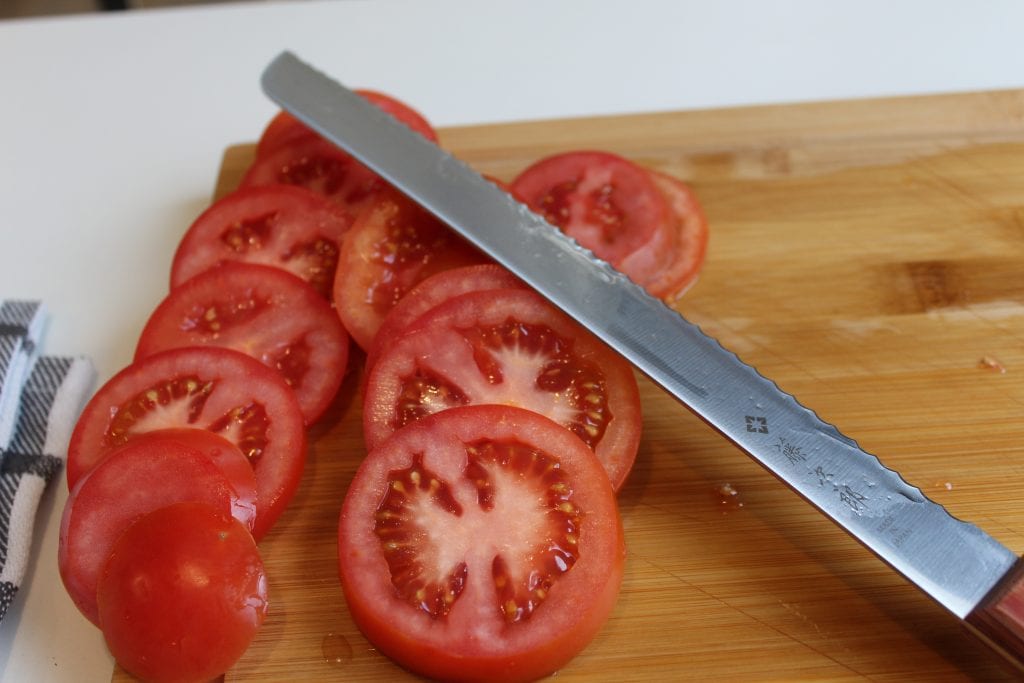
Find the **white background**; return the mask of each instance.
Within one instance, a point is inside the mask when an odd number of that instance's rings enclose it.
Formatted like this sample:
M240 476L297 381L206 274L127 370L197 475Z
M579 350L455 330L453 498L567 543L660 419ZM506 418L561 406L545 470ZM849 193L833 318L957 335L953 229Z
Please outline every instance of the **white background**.
M129 361L139 328L166 290L171 253L184 230L208 201L225 146L255 140L275 110L258 89L259 71L281 50L288 49L351 86L381 89L410 102L437 126L585 115L1017 87L1024 87L1024 4L1017 2L757 0L497 1L467 0L346 0L225 5L196 9L151 10L0 23L0 296L43 299L53 316L44 350L48 353L89 355L104 380ZM60 480L51 486L40 510L30 578L0 630L0 679L7 681L108 681L112 667L98 632L79 615L62 589L56 571L57 526L66 492Z

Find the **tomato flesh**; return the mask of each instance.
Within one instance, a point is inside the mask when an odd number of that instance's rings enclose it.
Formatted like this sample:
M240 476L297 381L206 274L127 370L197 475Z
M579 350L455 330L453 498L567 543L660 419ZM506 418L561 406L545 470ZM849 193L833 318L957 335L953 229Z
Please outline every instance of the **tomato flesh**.
M352 337L362 349L369 349L386 315L410 289L429 276L445 270L486 261L484 257L445 226L409 200L392 190L376 199L357 220L345 240L334 285L334 298L339 316Z
M449 680L529 680L555 671L582 649L604 623L614 603L622 573L623 539L613 492L594 453L568 431L532 411L500 406L471 406L438 413L397 432L368 455L355 476L344 503L339 526L339 569L346 598L356 623L381 651L422 675Z
M354 219L345 209L306 189L282 184L238 190L217 201L195 220L180 242L172 263L170 287L175 288L199 273L228 262L241 261L270 265L284 269L305 280L324 297L330 297L341 241Z
M653 296L671 301L680 297L695 283L705 260L708 238L708 225L701 206L691 190L685 183L669 175L655 171L650 171L652 178L669 203L673 218L673 245L669 253L671 257L665 267L653 271L643 284Z
M469 292L455 297L427 312L381 352L366 381L364 408L364 436L370 449L402 426L445 409L466 404L501 404L527 408L544 415L572 431L598 454L616 490L622 485L635 459L641 429L638 388L629 364L533 292L522 288Z
M142 679L162 683L211 680L223 674L246 651L265 618L268 603L267 576L256 544L245 528L210 505L185 502L161 508L132 523L114 545L97 589L100 623L109 650L124 669Z
M297 186L320 194L335 202L355 216L377 194L387 187L386 182L367 168L331 143L316 136L301 138L257 158L239 184L243 188L282 185Z
M162 350L184 346L207 345L231 348L244 352L277 371L295 392L307 424L315 422L329 406L342 383L347 364L349 341L345 330L331 306L304 281L281 269L249 263L230 263L199 274L171 291L152 313L141 334L136 351L136 360Z
M69 441L67 467L69 489L88 471L97 465L109 450L149 431L178 427L203 428L221 435L245 453L255 473L257 485L257 515L252 534L260 540L278 518L297 489L305 462L306 434L301 409L294 394L278 373L239 351L213 347L186 347L153 354L123 369L99 389L85 407Z
M240 514L248 526L254 521L253 509L240 504L238 491L226 474L201 448L185 439L149 437L137 439L112 452L95 468L81 479L69 495L61 521L58 563L61 576L68 593L81 612L94 623L99 622L96 600L96 591L103 566L115 541L129 524L142 515L169 504L184 501L202 501L229 515ZM254 478L250 475L249 486L255 487ZM244 457L235 450L235 455L244 461Z
M414 323L416 319L444 301L467 292L510 288L525 287L522 281L497 264L479 264L450 269L430 276L411 289L386 315L366 356L365 368L372 368L381 351L402 333L405 328Z
M652 240L660 239L670 228L668 206L644 169L621 157L606 152L583 151L560 154L545 158L524 170L511 184L512 192L551 223L594 252L597 256L614 265Z

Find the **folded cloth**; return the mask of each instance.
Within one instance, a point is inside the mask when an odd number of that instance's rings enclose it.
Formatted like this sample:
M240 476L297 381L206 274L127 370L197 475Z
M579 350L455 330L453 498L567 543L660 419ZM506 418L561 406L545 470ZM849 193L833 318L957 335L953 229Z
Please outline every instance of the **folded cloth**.
M61 469L66 453L68 439L83 405L95 384L95 371L90 361L84 358L37 356L45 316L39 303L3 301L0 305L0 620L4 617L25 575L30 552L36 515L41 497L46 485Z
M42 305L37 301L0 300L0 450L8 445L12 436L18 412L18 404L23 386L30 370L37 357L40 343L47 317Z

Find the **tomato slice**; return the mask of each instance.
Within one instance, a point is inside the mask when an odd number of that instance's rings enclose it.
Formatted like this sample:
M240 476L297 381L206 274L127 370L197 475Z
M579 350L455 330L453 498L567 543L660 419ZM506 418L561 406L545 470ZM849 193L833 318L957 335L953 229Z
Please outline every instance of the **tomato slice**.
M531 409L566 427L594 449L605 468L614 489L621 487L635 460L641 434L641 414L637 384L630 365L591 334L529 289L506 289L465 293L450 299L419 318L379 356L366 381L364 401L364 438L371 449L398 429L429 414L463 404L503 404Z
M141 334L134 358L139 360L159 351L185 346L210 345L231 348L248 354L279 373L296 394L307 425L316 421L329 406L342 383L348 360L348 335L330 304L306 283L288 272L269 266L246 263L231 263L199 274L171 291L152 313Z
M559 154L540 160L523 171L511 184L513 194L524 201L547 220L604 260L615 266L626 257L653 240L657 243L670 240L670 213L665 200L645 170L627 159L610 153L594 151L580 151Z
M442 680L532 680L554 672L584 648L605 622L614 605L623 573L624 543L614 495L598 461L577 437L549 420L530 411L502 406L472 406L447 410L406 426L370 452L357 471L344 501L339 524L339 574L349 610L360 629L380 651L421 675Z
M194 221L179 244L171 267L171 288L177 287L199 273L227 262L240 261L260 263L285 269L308 282L326 298L330 295L343 235L351 225L353 218L344 208L309 190L293 186L279 185L242 189L228 195L214 203Z
M257 145L257 156L263 156L274 150L300 139L319 135L288 112L280 111L270 122L264 130ZM356 90L357 93L428 139L434 142L438 141L437 133L424 116L407 104L387 94L369 90Z
M357 215L374 196L389 186L384 180L331 143L317 136L299 138L256 159L240 183L240 188L255 187L279 184L297 186L316 192L339 204L352 214Z
M100 622L109 650L124 669L146 681L209 681L221 675L245 652L266 617L268 597L266 572L256 544L244 526L212 506L193 502L166 506L140 518L126 530L113 547L97 589Z
M306 433L301 409L293 392L278 373L239 351L214 347L187 347L158 353L130 365L106 382L86 405L70 438L66 466L69 489L111 450L146 432L175 427L203 428L220 435L241 449L254 469L257 486L257 515L252 533L259 541L277 520L297 489L306 458Z
M455 268L432 275L409 290L386 315L366 356L365 367L367 371L372 368L382 349L399 337L405 328L431 309L449 299L466 292L525 287L521 280L497 264L480 264Z
M334 283L334 298L338 314L352 337L361 348L367 350L387 314L412 287L433 274L456 267L485 262L486 258L427 212L393 189L380 195L357 220L345 238Z
M655 171L650 171L652 178L668 201L673 216L674 232L673 245L668 265L656 271L643 284L653 296L671 301L679 298L695 283L705 260L709 232L706 218L698 201L689 187L681 181L669 175Z
M149 438L134 440L115 450L78 482L68 497L61 522L58 552L58 566L66 589L79 610L94 623L99 624L96 595L100 575L114 542L130 523L142 515L169 504L182 501L204 501L229 516L237 511L248 526L253 520L253 509L240 504L236 487L224 472L206 453L209 446L199 446L185 438ZM236 447L231 450L213 446L221 451L219 457L226 458L236 455L246 467L245 457ZM250 473L249 486L256 486Z

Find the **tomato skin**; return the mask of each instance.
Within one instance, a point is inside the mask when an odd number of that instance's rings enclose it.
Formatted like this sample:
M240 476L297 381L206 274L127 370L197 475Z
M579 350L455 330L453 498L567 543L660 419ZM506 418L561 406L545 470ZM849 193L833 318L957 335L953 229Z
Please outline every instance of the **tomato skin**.
M587 430L580 421L590 408L574 402L581 387L545 389L539 385L550 360L547 350L535 356L526 336L525 350L518 352L519 342L502 337L503 348L486 352L497 358L503 379L496 382L488 378L478 347L471 338L476 334L485 334L510 322L550 330L565 348L569 348L567 372L598 370L602 378L606 403L604 430L592 443L616 491L623 485L633 465L639 447L642 419L638 386L630 364L532 290L518 288L470 292L453 297L421 316L380 354L365 381L363 418L365 442L372 449L405 423L403 403L410 403L407 380L423 368L439 380L447 393L427 392L421 404L427 413L442 409L445 400L467 404L496 403L528 408L546 415L570 429ZM507 369L501 359L504 351L511 355Z
M245 652L265 618L268 603L267 576L255 541L237 521L201 503L180 503L158 509L133 523L115 544L100 581L97 594L101 628L110 651L124 669L145 680L161 683L208 681L224 673Z
M333 294L338 315L354 341L364 350L371 348L375 336L386 315L411 288L431 275L448 269L486 262L486 257L421 208L393 189L380 194L359 217L347 235L343 244Z
M175 288L199 273L227 262L244 261L271 265L287 270L308 282L325 297L329 297L341 243L354 218L341 206L310 190L295 186L274 185L239 189L215 202L196 218L179 243L171 266L171 289Z
M69 441L66 469L69 490L112 449L145 432L176 427L196 427L217 432L242 449L250 458L257 480L257 517L252 533L259 541L281 514L298 487L306 457L306 432L301 409L292 391L276 372L237 350L212 347L185 347L160 352L128 366L115 375L98 390L84 408ZM187 378L194 378L197 386L211 388L196 394L181 393ZM254 414L263 416L254 432L240 418ZM149 401L146 394L157 387L158 402ZM250 443L255 438L259 439L258 452L254 453ZM144 408L142 415L134 416L134 410ZM205 396L200 403L190 396Z
M442 680L464 681L479 680L510 681L534 680L559 669L587 645L611 614L621 585L625 550L623 532L612 490L599 462L577 437L540 415L522 409L499 406L471 406L446 410L407 426L372 451L362 463L345 498L339 521L339 574L352 617L369 640L386 655L421 675ZM493 598L472 565L465 591L444 619L435 618L397 598L373 523L375 511L388 490L389 473L407 466L421 452L426 468L439 473L467 506L472 506L476 491L457 481L466 457L466 444L482 438L527 445L543 453L554 454L573 487L575 505L583 511L578 560L551 586L547 597L526 621L507 625L493 605ZM487 527L473 530L482 537L476 548L491 542Z
M240 505L238 492L222 468L207 454L208 446L199 447L190 438L160 438L147 435L131 441L107 455L99 465L81 478L69 495L61 520L58 551L58 565L63 583L76 606L92 623L99 623L95 594L103 566L116 539L135 519L162 506L183 501L202 501L227 515L240 514L247 524L253 522L253 510ZM246 465L243 454L235 449L234 454ZM255 488L255 480L251 477L248 483ZM229 456L233 452L225 451L222 455Z
M139 360L160 351L178 347L208 345L235 349L247 354L281 374L295 392L307 425L316 422L328 408L342 383L348 360L349 341L347 333L331 306L305 281L281 269L259 264L232 262L199 274L172 290L152 313L141 334L134 359Z

